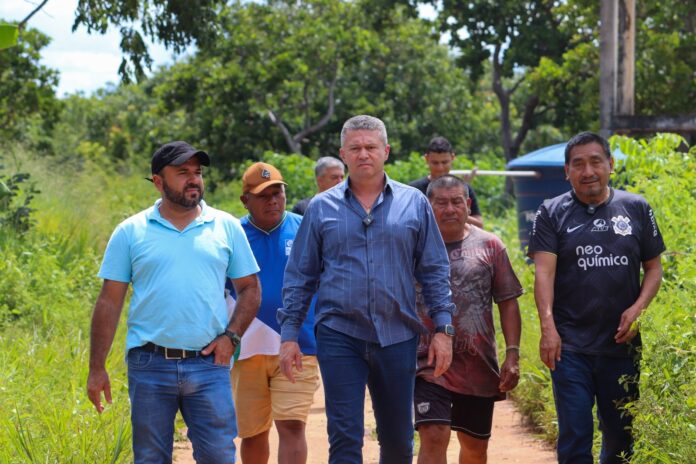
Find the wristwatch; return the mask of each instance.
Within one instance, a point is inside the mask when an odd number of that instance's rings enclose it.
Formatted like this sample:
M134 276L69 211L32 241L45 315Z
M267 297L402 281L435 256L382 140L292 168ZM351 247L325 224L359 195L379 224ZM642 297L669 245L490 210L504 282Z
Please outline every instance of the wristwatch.
M223 335L227 336L229 338L233 345L235 347L239 346L241 342L241 337L236 333L228 329L226 329Z
M450 324L446 324L442 326L438 326L435 330L435 333L443 333L448 336L450 337L454 337L455 335L455 330L453 325Z

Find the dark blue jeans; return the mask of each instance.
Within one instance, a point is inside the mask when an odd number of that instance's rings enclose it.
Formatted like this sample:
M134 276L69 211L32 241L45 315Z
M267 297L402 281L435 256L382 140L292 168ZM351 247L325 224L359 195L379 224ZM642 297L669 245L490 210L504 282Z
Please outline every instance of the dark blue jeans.
M134 459L135 464L152 464L171 463L175 417L179 408L188 427L188 436L192 443L194 460L198 463L221 464L235 463L235 446L232 440L237 436L236 419L232 399L228 366L214 364L214 355L178 360L167 360L162 353L154 353L135 348L128 352L128 374L132 427Z
M369 388L377 425L377 433L380 446L380 464L412 464L414 432L412 410L416 363L417 337L404 342L385 347L348 336L320 324L316 328L318 359L324 385L330 449L329 463L334 464L351 464L362 463L362 453L364 430L364 414L365 386Z
M625 404L638 398L638 380L639 374L638 361L631 358L617 358L562 351L560 362L556 362L556 368L551 374L559 428L557 450L559 464L593 464L592 448L594 428L592 410L596 399L599 424L602 435L602 447L599 460L603 464L617 464L626 462L621 454L628 458L633 454L633 440L631 432L632 418L627 412L621 409ZM625 376L628 381L621 383L620 379Z

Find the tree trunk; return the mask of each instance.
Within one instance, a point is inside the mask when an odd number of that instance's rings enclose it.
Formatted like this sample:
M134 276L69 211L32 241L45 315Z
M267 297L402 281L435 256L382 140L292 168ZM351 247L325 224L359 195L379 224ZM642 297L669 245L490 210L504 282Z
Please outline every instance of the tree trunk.
M305 116L305 127L293 136L286 125L274 111L270 109L268 111L269 118L280 130L289 148L291 153L302 154L301 150L302 140L312 134L320 130L327 125L334 114L335 110L335 87L338 76L337 67L335 73L328 87L327 108L326 112L316 124L310 125L311 122L308 115Z
M512 135L512 127L510 117L510 112L511 96L517 89L524 79L524 77L519 80L509 89L504 88L502 81L502 73L500 59L500 45L496 45L493 57L492 68L493 72L492 81L492 88L499 101L500 107L501 141L506 163L516 158L519 154L521 146L532 127L534 122L535 111L539 103L539 99L538 95L532 95L526 100L519 130L513 140ZM511 178L507 177L505 185L505 193L511 196L515 196Z

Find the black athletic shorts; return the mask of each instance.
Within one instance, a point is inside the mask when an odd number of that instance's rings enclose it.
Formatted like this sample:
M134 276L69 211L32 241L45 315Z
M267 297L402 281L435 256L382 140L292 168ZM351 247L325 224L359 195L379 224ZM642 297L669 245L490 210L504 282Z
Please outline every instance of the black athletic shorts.
M417 377L415 384L414 398L415 424L416 431L420 425L431 423L447 425L453 430L462 432L475 438L487 440L491 435L492 421L495 398L481 397L461 394L450 391L439 385L429 382Z

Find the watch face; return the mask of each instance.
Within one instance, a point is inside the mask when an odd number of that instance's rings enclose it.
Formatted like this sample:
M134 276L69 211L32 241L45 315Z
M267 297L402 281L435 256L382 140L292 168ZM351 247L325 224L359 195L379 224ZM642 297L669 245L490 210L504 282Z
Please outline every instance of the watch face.
M436 328L436 333L443 333L451 337L455 336L455 331L454 326L450 324L445 324L447 325L441 326Z
M241 341L241 338L235 333L228 330L226 332L225 330L225 335L230 339L235 346L239 345Z

